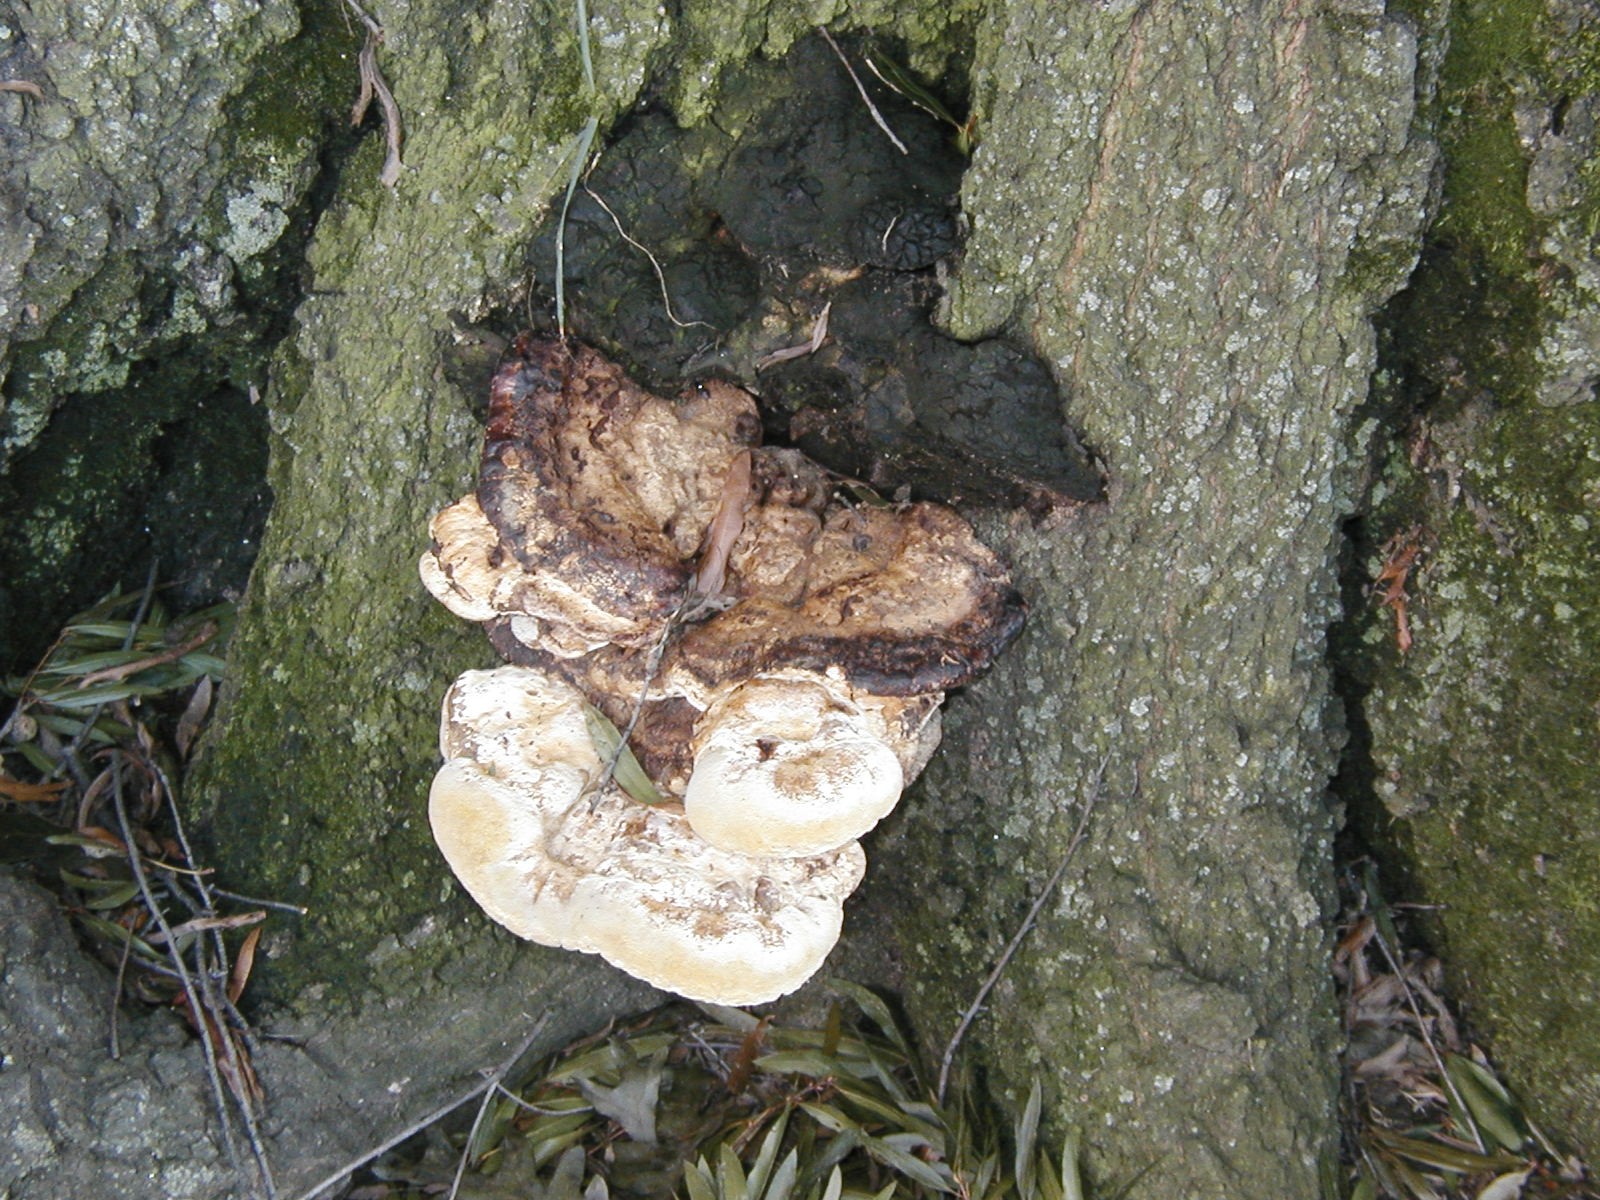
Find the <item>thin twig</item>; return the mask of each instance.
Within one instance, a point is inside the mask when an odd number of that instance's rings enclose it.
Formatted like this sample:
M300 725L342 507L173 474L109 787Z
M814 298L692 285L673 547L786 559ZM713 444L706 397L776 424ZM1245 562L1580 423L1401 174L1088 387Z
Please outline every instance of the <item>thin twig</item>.
M293 1200L315 1200L322 1193L377 1157L429 1127L486 1091L493 1091L534 1043L548 1022L549 1013L540 1016L527 1036L503 1062L502 1066L486 1077L484 1081L435 1109L378 1145L349 1160L308 1189L298 1194Z
M995 965L978 990L972 1002L963 1014L944 1052L941 1062L936 1095L937 1103L943 1104L953 1060L966 1031L982 1010L984 1002L1015 954L1026 935L1033 927L1040 912L1062 877L1085 837L1089 819L1099 798L1106 768L1110 757L1108 752L1100 762L1092 785L1082 807L1079 820L1060 863L1036 897L1025 918L1005 948Z
M164 913L156 901L146 876L127 816L122 791L120 769L113 775L113 804L128 854L130 866L145 904L160 928L167 936L169 958L177 972L191 1012L199 1019L203 1011L196 986L171 936L171 930ZM213 1098L224 1144L235 1173L242 1179L244 1174L232 1128L226 1097L214 1050L208 1037L202 1028L200 1038Z
M345 0L346 6L358 17L368 30L381 38L383 34L383 30L380 24L364 10L357 0Z
M828 44L845 68L875 122L899 151L903 155L909 155L909 151L905 145L895 134L872 101L859 77L844 54L826 28L819 26L818 31Z
M253 1152L269 1198L277 1194L261 1134L253 1100L249 1096L246 1071L231 1033L230 1016L239 1016L228 997L218 996L215 981L207 972L203 977L210 1016L217 1026L224 1051L238 1086L236 1096ZM201 916L186 924L193 929L209 929L210 939L221 976L226 977L230 974L229 957L221 930L265 919L265 913L254 913L232 918L217 917L214 893L203 872L195 871L191 884L201 897ZM186 832L172 782L162 767L152 759L150 765L171 816L174 832L186 862L192 867L196 860ZM169 942L174 931L164 929ZM202 1041L207 1037L206 1030L201 1029ZM240 1021L246 1037L249 1029Z
M698 320L686 321L680 320L673 311L663 270L655 255L644 245L631 236L625 229L617 215L600 196L585 184L584 190L606 213L612 220L620 236L647 257L656 275L667 317L676 327L685 328L696 326L713 328L708 322Z
M307 915L309 911L307 907L286 902L250 897L213 886L210 893L217 897L248 905L266 907L301 916Z
M124 939L111 997L109 1020L109 1056L115 1061L120 1061L119 1019L121 995L124 984L127 964L131 953L133 940L131 936Z

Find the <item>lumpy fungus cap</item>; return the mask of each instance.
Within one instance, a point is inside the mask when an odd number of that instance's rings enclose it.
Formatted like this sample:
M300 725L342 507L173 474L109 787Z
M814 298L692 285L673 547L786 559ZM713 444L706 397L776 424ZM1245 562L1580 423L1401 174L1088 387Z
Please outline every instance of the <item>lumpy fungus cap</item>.
M446 694L441 723L441 747L445 760L431 787L429 810L434 836L460 882L488 914L517 935L546 945L597 953L635 977L689 998L725 1004L756 1004L784 995L809 979L838 938L844 898L858 885L865 859L853 840L814 857L775 858L721 851L694 834L678 805L648 806L632 801L614 787L593 792L604 770L585 726L582 695L561 680L537 670L509 666L464 674Z

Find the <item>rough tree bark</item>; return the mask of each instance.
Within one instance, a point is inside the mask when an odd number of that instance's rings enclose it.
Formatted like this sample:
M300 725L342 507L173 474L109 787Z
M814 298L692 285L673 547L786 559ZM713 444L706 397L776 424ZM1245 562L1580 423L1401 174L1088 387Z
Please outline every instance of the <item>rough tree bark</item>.
M964 338L1005 330L1032 343L1057 372L1064 411L1107 464L1108 502L1033 525L1019 514L976 514L1009 554L1034 606L1031 631L995 675L955 702L944 753L878 846L849 960L870 936L894 939L910 1009L930 1041L941 1041L981 970L1057 859L1103 760L1106 772L1086 845L1034 938L1012 964L970 1049L1010 1089L1044 1076L1054 1122L1087 1127L1091 1178L1128 1196L1316 1195L1316 1163L1334 1144L1335 1024L1324 978L1332 818L1322 796L1339 741L1323 664L1323 631L1336 611L1332 557L1373 344L1367 317L1411 267L1431 151L1413 132L1414 32L1375 4L1057 4L1036 0L987 5L825 4L801 16L787 5L592 3L597 90L584 91L567 5L398 0L374 8L388 32L381 58L407 122L406 172L393 192L379 185L377 140L355 158L310 245L310 289L272 371L274 510L234 645L222 718L193 787L218 864L238 887L310 905L311 918L263 945L277 1028L310 1036L311 1053L275 1049L262 1065L269 1092L304 1098L275 1108L272 1146L289 1189L429 1107L516 1041L531 1012L555 1011L547 1041L648 997L599 963L511 943L458 894L429 842L423 810L438 698L451 676L489 656L421 593L413 569L431 511L466 488L478 442L473 403L443 376L453 316L505 301L585 120L624 113L654 72L680 121L701 119L721 69L754 53L779 54L814 21L881 30L933 63L973 30L973 98L985 134L962 195L973 237L952 282L947 325ZM17 1197L60 1191L43 1166Z
M1005 327L1022 330L1058 372L1068 414L1107 461L1109 502L1044 529L1012 517L992 521L1035 603L1035 620L1018 649L953 708L944 749L884 871L932 860L944 865L937 888L901 910L911 1008L925 1029L948 1029L973 986L971 964L996 948L1060 857L1103 758L1107 767L1086 847L1002 982L980 1041L1010 1087L1024 1092L1032 1074L1054 1082L1056 1120L1086 1127L1091 1176L1110 1193L1131 1182L1133 1196L1314 1195L1317 1158L1333 1151L1336 1035L1324 964L1333 823L1324 795L1342 728L1324 666L1324 631L1336 615L1337 524L1351 504L1355 412L1374 362L1368 313L1405 280L1425 206L1431 146L1413 133L1414 32L1373 6L1151 4L1073 9L1022 2L992 6L980 28L974 91L986 139L963 188L974 231L950 295L949 326L962 337ZM952 926L953 945L915 931Z

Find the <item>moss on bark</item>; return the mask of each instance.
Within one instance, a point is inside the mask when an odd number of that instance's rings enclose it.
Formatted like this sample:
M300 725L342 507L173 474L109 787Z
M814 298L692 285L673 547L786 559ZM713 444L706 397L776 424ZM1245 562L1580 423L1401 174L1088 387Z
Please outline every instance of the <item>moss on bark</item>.
M1390 394L1405 423L1383 457L1362 568L1372 578L1386 537L1420 524L1427 554L1409 592L1414 647L1400 655L1389 615L1366 611L1354 621L1353 673L1370 739L1369 775L1379 801L1364 821L1407 886L1406 898L1443 906L1428 923L1473 1023L1539 1121L1583 1146L1600 1145L1600 1027L1578 981L1600 972L1600 853L1591 800L1600 771L1594 697L1600 694L1600 595L1593 567L1600 549L1600 416L1595 403L1600 296L1590 216L1600 199L1590 172L1600 100L1593 4L1462 5L1453 19L1452 53L1444 74L1445 199L1431 249L1405 302L1392 313Z

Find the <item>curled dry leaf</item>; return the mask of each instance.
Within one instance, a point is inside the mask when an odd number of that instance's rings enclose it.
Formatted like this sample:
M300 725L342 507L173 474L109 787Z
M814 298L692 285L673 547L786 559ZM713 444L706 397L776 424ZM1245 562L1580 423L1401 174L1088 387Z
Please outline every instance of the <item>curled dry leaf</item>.
M1407 584L1422 552L1423 527L1415 524L1409 529L1390 538L1380 550L1383 563L1373 585L1380 607L1391 609L1395 614L1397 648L1402 655L1409 651L1413 642L1408 610Z
M180 758L187 759L210 710L214 689L210 676L201 676L176 727L174 738Z
M700 565L693 583L693 591L699 598L717 597L723 589L729 555L743 528L745 507L750 498L751 482L751 454L748 449L737 454L729 465L721 491L717 510L706 532Z

